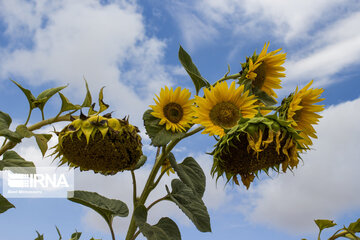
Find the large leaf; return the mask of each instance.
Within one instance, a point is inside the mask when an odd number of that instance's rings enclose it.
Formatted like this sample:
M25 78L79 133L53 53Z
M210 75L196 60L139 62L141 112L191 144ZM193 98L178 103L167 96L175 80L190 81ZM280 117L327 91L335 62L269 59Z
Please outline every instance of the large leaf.
M172 190L171 194L167 188L167 190L171 200L183 211L188 218L192 221L199 231L204 232L211 232L210 219L207 209L202 200L198 196L193 193L193 190L180 180L178 179L173 179L171 183Z
M175 133L171 131L166 130L166 129L165 125L159 125L160 119L153 116L151 113L154 110L146 110L143 116L144 124L146 131L151 140L151 144L154 146L164 146L170 142L172 140L174 140L181 137L185 135L185 132L177 132Z
M36 103L36 100L34 96L33 95L30 90L27 89L22 87L20 84L13 80L10 80L19 87L25 95L28 101L30 106L30 110L34 109L35 107L36 109L35 101Z
M37 107L42 111L43 111L44 107L47 102L53 95L57 93L63 89L67 87L67 86L68 85L64 86L48 89L44 91L39 94L36 100L37 102Z
M189 54L180 46L178 56L181 63L184 68L187 72L191 78L195 86L196 92L196 94L198 94L201 88L204 87L210 87L210 85L206 79L202 77L199 71L193 62Z
M10 140L17 143L21 141L22 137L22 136L17 133L10 130L9 131L9 127L12 121L10 116L7 114L1 111L0 112L0 136L2 136L9 139Z
M2 213L6 211L11 208L15 208L16 207L12 204L4 197L0 194L0 213Z
M11 171L15 173L30 174L35 174L35 166L33 162L27 161L21 157L14 151L7 151L3 154L3 158L0 162L0 171L4 169L6 167L12 168Z
M145 206L141 205L140 205L138 206L137 206L134 212L134 219L136 224L139 228L142 234L149 240L181 240L181 235L179 230L175 222L170 219L171 218L165 217L161 218L157 224L153 225L153 226L147 223L146 224L147 216L147 210Z
M198 197L202 198L205 190L206 180L205 174L200 166L195 160L194 158L190 157L185 158L183 162L181 164L177 164L177 163L174 156L171 152L169 155L170 164L175 171L179 177L187 186L191 188Z
M128 216L129 212L127 205L123 202L119 200L113 199L109 199L94 192L80 191L75 191L73 192L69 192L68 200L69 200L91 208L100 214L104 218L107 223L112 223L112 219L116 216L124 217Z

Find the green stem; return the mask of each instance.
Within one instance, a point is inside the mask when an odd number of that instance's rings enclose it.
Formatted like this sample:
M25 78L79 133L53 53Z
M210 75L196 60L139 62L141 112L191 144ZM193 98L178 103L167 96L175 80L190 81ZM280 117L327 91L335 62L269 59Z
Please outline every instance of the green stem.
M217 83L219 83L223 81L225 81L231 79L236 79L242 76L241 75L240 73L236 73L238 74L228 75L230 76L225 76L217 81L214 85Z
M112 225L112 220L111 222L107 222L112 236L112 240L115 240L115 236L114 231Z
M35 130L42 128L44 126L57 122L66 121L70 121L70 114L65 114L67 115L60 116L56 118L52 118L45 120L39 122L35 124L28 127L28 130L32 131ZM14 148L17 144L17 143L10 141L2 147L0 149L0 156L5 152L10 149Z
M155 201L148 206L147 209L149 212L150 208L151 208L158 203L164 200L167 200L168 199L168 195L165 196Z
M171 166L168 167L162 171L160 175L153 185L152 189L153 187L153 189L156 188L156 187L165 173L166 173L167 170L171 169Z
M131 239L131 240L135 240L140 233L140 231L137 231Z
M133 182L133 201L134 209L137 204L137 190L136 179L135 175L134 170L131 170L131 174Z
M32 111L32 109L30 109L28 115L28 116L24 125L26 126L28 123L29 122Z
M170 152L176 145L179 142L183 139L193 135L200 131L204 129L203 127L199 127L187 133L182 137L171 141L167 146L163 148L163 150L160 155L159 154L156 158L155 163L150 173L142 193L139 198L138 202L138 205L144 205L148 196L153 189L154 184L154 180L163 162ZM135 224L134 215L132 215L126 238L126 240L131 240L134 235L137 228ZM134 208L135 210L135 205Z

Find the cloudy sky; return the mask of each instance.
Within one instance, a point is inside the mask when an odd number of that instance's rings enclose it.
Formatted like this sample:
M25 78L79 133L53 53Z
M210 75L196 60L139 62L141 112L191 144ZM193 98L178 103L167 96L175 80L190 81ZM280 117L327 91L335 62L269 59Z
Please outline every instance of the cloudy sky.
M298 86L302 87L313 78L315 87L323 87L326 109L316 129L319 137L314 143L313 150L302 156L304 162L292 173L259 177L247 191L245 187L226 185L221 179L216 185L209 175L212 159L206 152L210 152L214 143L212 138L199 134L181 143L175 153L178 160L193 155L207 173L207 187L204 198L211 217L212 233L200 233L175 205L165 202L154 207L149 213L149 221L154 224L163 216L169 216L177 222L184 239L287 239L316 238L317 230L313 220L320 218L334 219L341 227L360 217L360 191L358 177L360 170L359 143L357 137L360 132L358 121L360 117L360 27L360 2L356 0L228 0L162 1L158 0L142 1L71 0L47 1L0 0L0 110L12 116L14 125L23 123L27 116L28 106L26 99L9 78L13 79L32 90L35 96L46 88L70 84L63 92L73 103L81 103L85 95L84 78L86 78L95 99L100 88L104 85L105 101L110 104L113 115L120 118L130 114L130 121L141 128L145 152L150 157L148 162L137 174L139 184L143 185L153 162L153 152L142 126L142 114L153 102L153 98L164 85L187 87L194 93L191 81L179 64L177 53L180 44L190 53L201 73L211 83L225 75L229 63L233 74L241 70L240 63L256 49L260 52L265 42L270 41L270 50L281 48L287 53L286 70L287 77L283 80L283 88L277 92L281 99ZM95 238L111 239L104 221L91 210L63 199L9 199L17 207L0 215L1 239L8 240L34 239L36 235L35 230L45 234L45 239L56 239L55 225L59 227L66 239L76 229L83 232L83 239ZM76 190L96 191L105 196L123 200L131 207L131 178L129 173L120 173L109 178L90 173L76 172ZM48 158L43 159L33 139L27 139L15 149L23 157L34 162L38 166L57 166ZM123 239L129 219L116 218L115 223L117 239ZM45 113L49 117L54 116L59 109L59 99L55 98L48 103ZM164 185L171 183L171 177L162 180L161 185L150 197L150 202L164 195ZM36 110L30 123L35 123L41 114ZM51 126L43 131L52 131ZM50 144L56 144L56 138Z

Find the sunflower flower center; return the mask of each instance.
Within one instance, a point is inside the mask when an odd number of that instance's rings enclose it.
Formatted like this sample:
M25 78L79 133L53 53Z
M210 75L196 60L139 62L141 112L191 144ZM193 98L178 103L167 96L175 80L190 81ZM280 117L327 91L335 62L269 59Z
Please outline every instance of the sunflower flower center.
M170 103L168 103L163 109L164 115L169 121L173 123L177 123L180 122L184 114L183 112L183 108L179 104L172 102Z
M264 62L262 62L259 67L257 67L254 71L257 75L254 81L253 80L253 85L258 88L261 89L265 82L266 76L266 66Z
M229 102L221 102L214 106L211 110L209 115L211 120L215 125L220 126L224 128L231 128L236 125L238 121L240 118L240 112L238 108L233 103Z

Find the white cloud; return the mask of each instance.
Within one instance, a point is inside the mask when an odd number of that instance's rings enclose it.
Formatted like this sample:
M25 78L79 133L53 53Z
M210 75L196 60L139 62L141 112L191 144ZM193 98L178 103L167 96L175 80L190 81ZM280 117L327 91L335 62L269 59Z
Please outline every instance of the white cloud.
M251 221L302 235L306 233L316 233L316 226L312 220L317 219L336 219L348 211L360 209L359 199L360 195L358 188L358 173L360 169L360 159L358 155L358 138L360 131L357 120L360 114L356 109L360 109L360 98L355 100L330 107L325 111L317 129L319 139L314 142L313 150L303 155L304 164L294 171L294 175L290 173L282 174L271 179L264 180L253 188L245 200L251 207L247 209L240 207Z
M73 1L64 0L55 2L51 1L28 2L22 1L2 2L2 7L7 10L2 12L1 17L7 25L6 34L12 38L13 42L31 42L31 47L12 48L11 44L5 49L1 49L0 66L0 74L2 78L25 78L30 85L37 85L52 82L58 84L71 83L69 88L64 92L73 94L80 103L85 94L83 76L85 76L96 100L97 91L103 86L107 86L104 91L106 101L116 110L119 117L130 114L137 125L141 124L141 115L151 101L154 93L163 85L171 85L172 80L167 71L167 67L163 62L165 43L155 37L147 37L144 20L137 7L133 2L119 1L104 5L95 0ZM15 34L23 29L27 30L22 32L25 36Z

